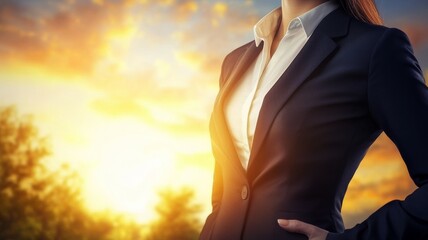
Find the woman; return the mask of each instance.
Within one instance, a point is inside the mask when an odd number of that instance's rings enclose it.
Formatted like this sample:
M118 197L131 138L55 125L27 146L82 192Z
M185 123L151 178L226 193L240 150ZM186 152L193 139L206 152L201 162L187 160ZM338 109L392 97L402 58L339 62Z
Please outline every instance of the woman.
M282 7L273 11L260 20L255 27L255 40L231 52L224 60L220 78L220 89L210 123L213 153L216 159L212 198L213 210L207 219L200 236L200 240L296 240L300 239L321 240L361 240L428 239L428 120L428 91L421 71L406 35L400 30L383 27L373 0L345 0L337 1L315 0L282 0ZM360 162L369 147L383 130L397 146L418 189L403 201L393 201L386 204L362 223L345 231L341 216L341 205L347 186Z

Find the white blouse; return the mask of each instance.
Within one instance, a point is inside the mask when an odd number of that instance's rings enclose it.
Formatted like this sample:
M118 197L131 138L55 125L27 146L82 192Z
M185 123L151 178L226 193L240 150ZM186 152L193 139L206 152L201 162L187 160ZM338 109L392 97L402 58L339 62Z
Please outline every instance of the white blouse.
M247 169L253 138L258 117L264 97L289 66L294 59L301 50L315 29L324 17L337 8L339 6L333 1L327 1L299 16L295 18L290 22L285 35L281 40L274 54L270 58L270 49L276 32L281 22L282 11L280 7L272 11L262 18L254 27L254 34L255 42L258 47L262 41L264 42L262 51L245 73L235 89L226 100L225 109L226 120L237 152L243 167Z

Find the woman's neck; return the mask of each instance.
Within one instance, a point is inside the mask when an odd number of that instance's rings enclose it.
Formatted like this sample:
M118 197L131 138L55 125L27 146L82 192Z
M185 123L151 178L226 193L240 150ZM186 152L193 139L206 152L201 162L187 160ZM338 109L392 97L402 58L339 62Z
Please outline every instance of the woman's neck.
M281 23L274 37L270 50L270 56L272 56L276 50L278 46L280 41L286 33L286 28L289 24L291 20L297 17L315 7L329 0L282 0L282 18Z
M281 0L282 2L282 20L281 25L278 31L279 36L284 36L285 32L286 32L286 28L289 24L291 20L297 17L315 7L323 3L329 1L327 0Z

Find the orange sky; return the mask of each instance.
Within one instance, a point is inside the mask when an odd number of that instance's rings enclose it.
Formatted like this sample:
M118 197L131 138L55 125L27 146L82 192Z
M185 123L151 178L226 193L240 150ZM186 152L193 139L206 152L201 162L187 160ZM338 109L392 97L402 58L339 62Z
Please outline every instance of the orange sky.
M233 2L181 0L139 0L113 1L93 0L41 1L10 0L0 3L0 106L16 105L20 113L33 114L42 134L50 136L53 153L51 160L53 169L61 162L68 162L83 178L85 198L89 206L94 210L109 209L129 214L142 221L150 220L153 216L152 207L156 200L156 191L163 186L191 186L196 190L197 201L205 205L204 215L209 211L213 159L211 154L208 130L208 121L214 99L218 89L217 81L222 60L226 53L249 39L252 26L262 14L251 0ZM373 146L350 186L344 207L345 220L348 226L364 218L372 211L389 200L403 197L414 189L395 146L383 135Z

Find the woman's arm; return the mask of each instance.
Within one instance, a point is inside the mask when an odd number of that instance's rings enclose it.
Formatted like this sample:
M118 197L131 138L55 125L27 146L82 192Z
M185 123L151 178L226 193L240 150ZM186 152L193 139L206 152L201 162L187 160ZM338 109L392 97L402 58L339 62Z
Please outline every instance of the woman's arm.
M413 53L412 48L405 33L397 29L386 29L384 33L374 48L370 64L368 84L368 101L371 113L374 120L397 146L412 178L418 188L403 201L394 200L386 204L373 214L365 221L342 233L328 233L327 240L391 240L406 239L413 240L428 240L428 89L424 80L423 74ZM308 235L310 240L324 238L316 238L326 233L321 229L299 222L291 224L293 225L283 226L286 230L298 232Z

